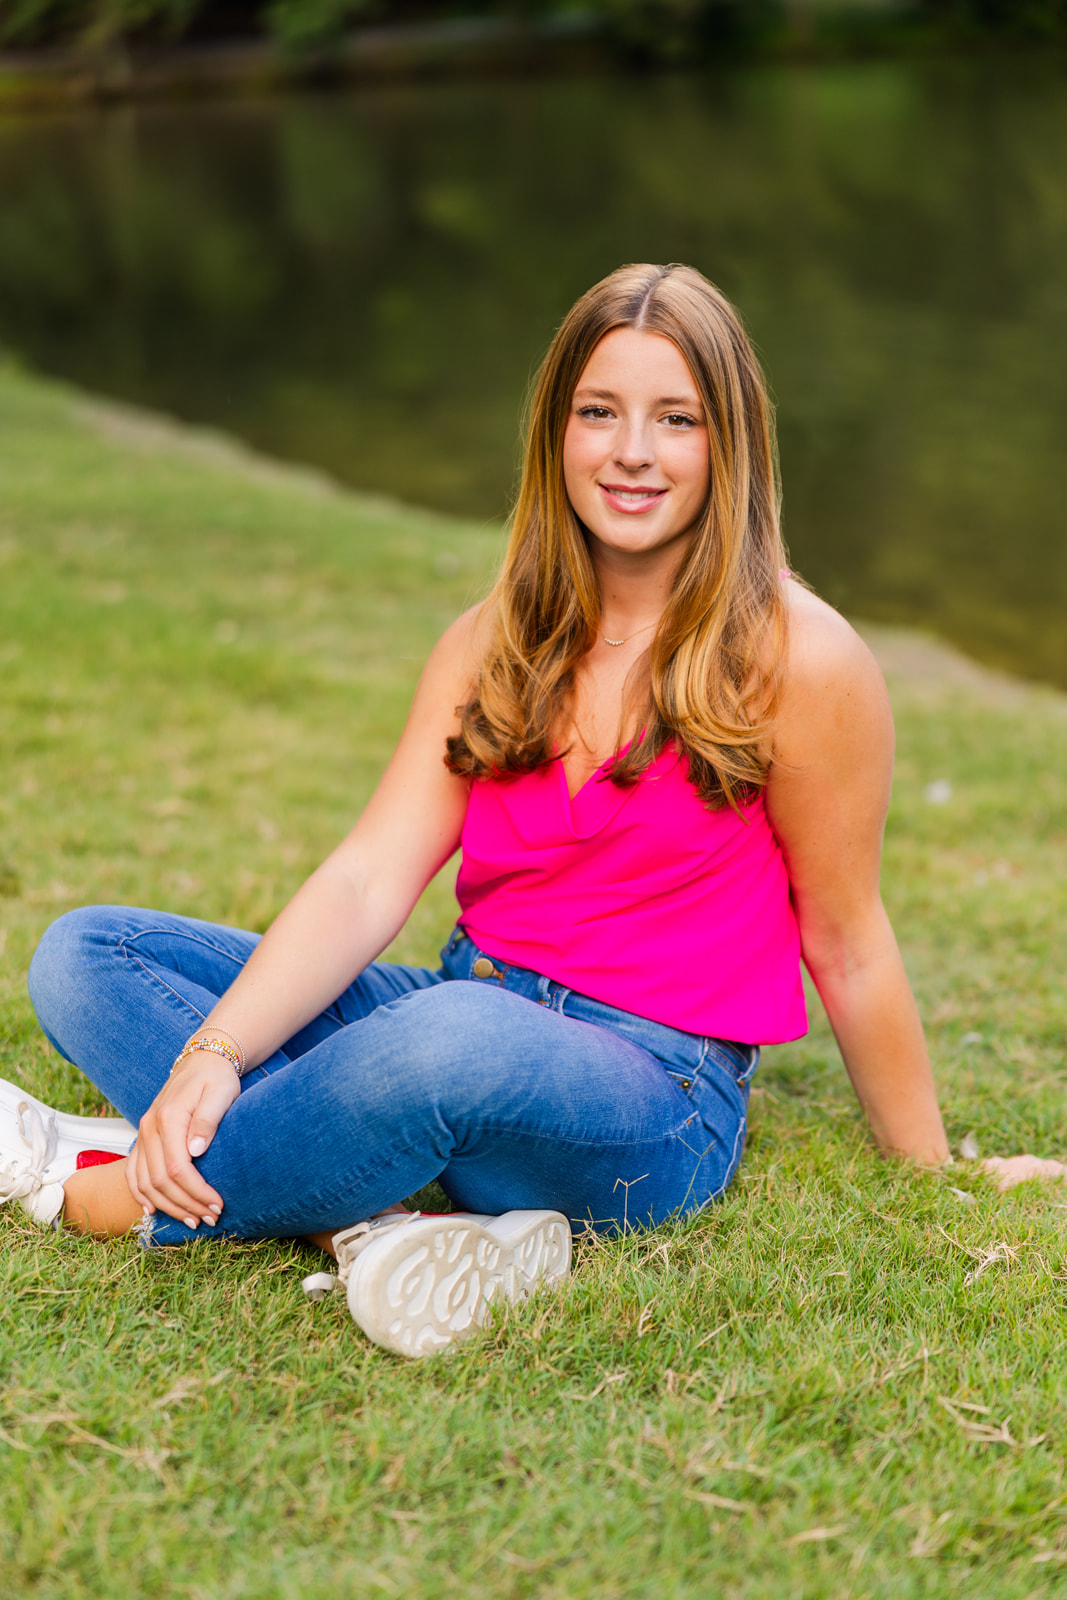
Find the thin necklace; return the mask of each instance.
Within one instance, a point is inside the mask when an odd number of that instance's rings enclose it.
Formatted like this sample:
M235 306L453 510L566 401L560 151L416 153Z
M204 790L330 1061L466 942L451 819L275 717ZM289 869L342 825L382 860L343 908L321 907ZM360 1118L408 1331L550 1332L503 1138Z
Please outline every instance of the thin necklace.
M631 634L620 639L612 639L605 635L601 636L606 644L612 647L617 647L624 644L641 633L656 626L659 619L650 623L636 630Z

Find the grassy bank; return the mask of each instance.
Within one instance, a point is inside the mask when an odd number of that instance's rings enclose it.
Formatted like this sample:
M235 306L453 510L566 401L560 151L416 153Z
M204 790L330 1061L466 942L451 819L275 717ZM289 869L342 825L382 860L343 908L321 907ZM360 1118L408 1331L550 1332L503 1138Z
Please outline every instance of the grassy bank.
M312 1307L298 1287L308 1257L294 1247L222 1245L146 1257L125 1242L106 1247L37 1232L17 1209L0 1212L5 1311L0 1327L0 1495L6 1592L51 1597L138 1595L309 1600L340 1594L521 1597L1016 1596L1062 1593L1067 1555L1066 1191L1025 1188L1003 1198L975 1177L913 1176L872 1153L823 1020L803 1043L767 1052L754 1099L754 1134L739 1183L710 1216L659 1234L581 1248L574 1281L436 1363L404 1364L365 1344L339 1297ZM91 900L133 901L260 927L346 826L373 785L432 637L483 583L498 543L495 531L359 498L92 406L8 369L0 371L0 709L6 755L0 809L0 1072L72 1110L95 1110L96 1093L39 1040L24 992L25 969L39 932L63 908ZM900 754L885 888L933 1042L952 1138L974 1129L983 1149L1063 1153L1067 700L956 669L900 638L882 640L899 717ZM397 947L402 956L430 961L450 924L450 885L430 890Z

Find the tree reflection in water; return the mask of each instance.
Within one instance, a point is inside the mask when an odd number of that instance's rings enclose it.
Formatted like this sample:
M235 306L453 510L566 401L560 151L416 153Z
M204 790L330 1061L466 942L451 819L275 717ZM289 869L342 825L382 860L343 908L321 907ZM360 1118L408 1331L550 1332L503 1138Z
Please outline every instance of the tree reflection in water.
M1067 548L1062 521L1067 495L1067 99L1062 61L1010 60L740 69L727 74L434 85L212 106L117 110L0 124L0 338L36 364L97 389L231 430L278 454L320 464L355 485L479 516L501 515L513 483L516 419L530 374L565 308L586 285L623 260L682 259L700 266L737 300L764 356L779 405L787 532L797 566L834 602L860 616L925 623L991 662L1067 685Z

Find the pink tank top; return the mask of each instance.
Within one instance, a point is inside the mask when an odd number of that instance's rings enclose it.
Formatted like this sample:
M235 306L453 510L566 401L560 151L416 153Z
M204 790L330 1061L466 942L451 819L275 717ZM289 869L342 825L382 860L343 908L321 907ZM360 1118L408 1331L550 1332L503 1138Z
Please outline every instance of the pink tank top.
M533 969L584 995L687 1032L755 1044L779 1043L805 1034L807 1019L800 969L800 942L782 853L766 816L762 795L741 809L708 811L688 780L685 758L667 749L634 787L612 785L607 762L571 799L561 761L515 779L474 781L462 834L462 863L456 884L462 925L477 945L502 962Z

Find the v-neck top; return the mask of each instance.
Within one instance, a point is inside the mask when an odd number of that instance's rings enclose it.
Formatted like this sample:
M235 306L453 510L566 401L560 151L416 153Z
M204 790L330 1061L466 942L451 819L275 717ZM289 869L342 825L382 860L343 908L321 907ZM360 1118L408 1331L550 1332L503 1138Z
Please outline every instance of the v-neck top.
M687 759L671 749L663 751L635 785L611 783L609 760L571 797L561 759L519 777L474 780L462 833L462 861L457 882L461 924L482 950L498 961L534 970L581 994L684 1031L752 1044L779 1043L805 1034L807 1021L800 967L800 941L782 852L768 821L762 794L739 809L708 810L687 778Z

